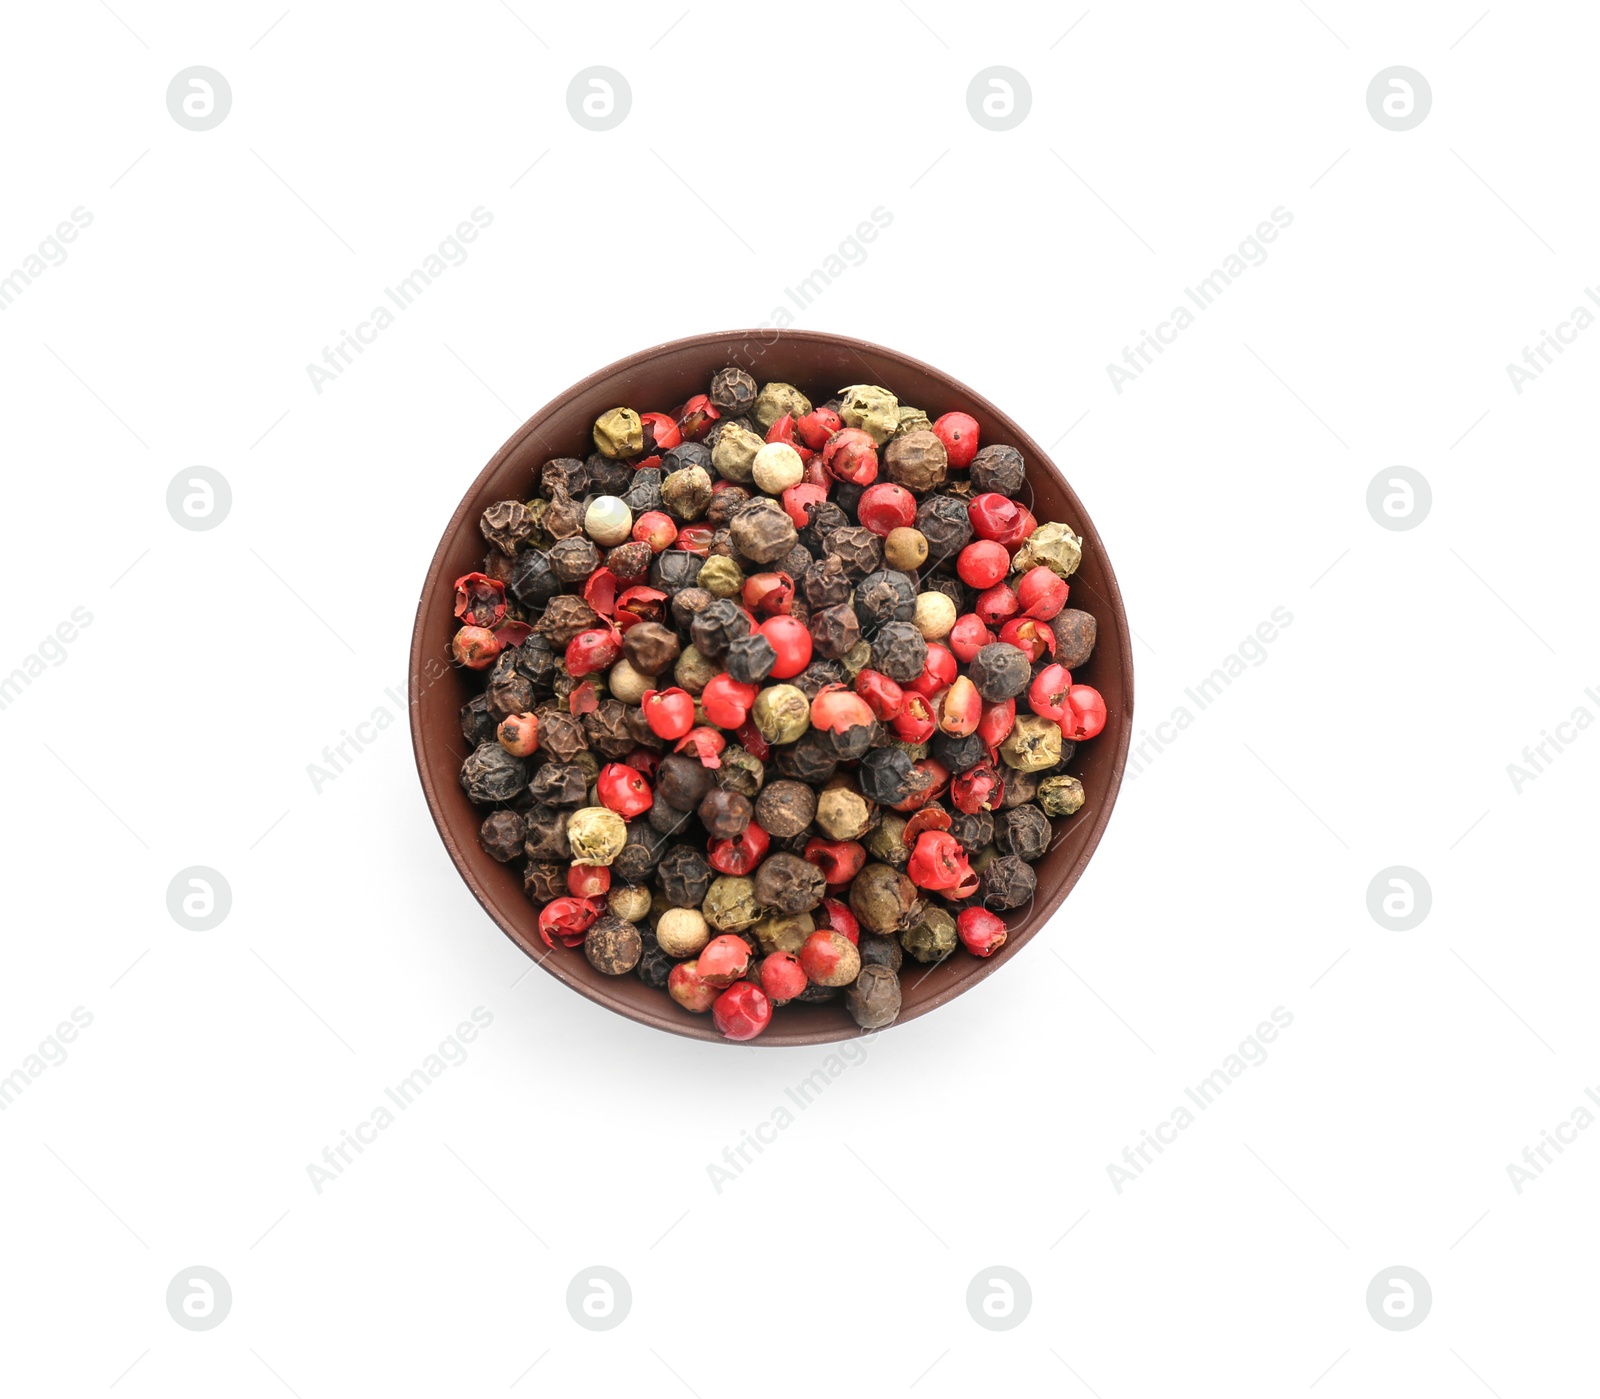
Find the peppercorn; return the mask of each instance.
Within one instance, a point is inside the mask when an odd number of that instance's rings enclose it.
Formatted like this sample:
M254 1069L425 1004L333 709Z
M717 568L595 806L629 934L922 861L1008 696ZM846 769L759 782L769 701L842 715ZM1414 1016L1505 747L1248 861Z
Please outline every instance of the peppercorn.
M1025 861L1032 862L1038 860L1048 848L1052 837L1052 829L1048 818L1038 806L1029 804L1003 811L995 824L995 844L1002 854L1016 856Z
M703 655L692 644L683 651L672 673L679 686L693 696L699 695L705 687L719 672L717 665Z
M759 564L773 563L787 554L797 541L797 532L792 521L779 503L764 497L757 497L747 502L732 518L729 527L733 547L743 556Z
M569 813L542 806L533 806L524 813L527 824L527 835L523 851L530 861L541 862L567 861L572 857L567 832ZM562 874L564 890L565 871L563 867Z
M664 475L696 466L709 473L711 466L711 449L699 441L686 440L671 448L663 455L661 468Z
M875 861L891 865L902 870L908 862L910 852L903 840L903 833L907 823L906 818L890 810L885 810L882 814L879 824L869 831L864 842L868 853Z
M683 754L669 754L662 758L656 780L655 794L658 800L680 812L694 812L710 789L714 779L712 771L693 757Z
M818 906L826 893L826 882L822 870L798 856L785 853L769 854L755 872L753 886L755 899L762 906L786 915L805 913Z
M594 423L592 435L596 448L607 458L623 458L636 455L642 450L644 443L642 423L638 413L629 408L619 407L604 412Z
M792 680L808 699L814 700L819 692L827 685L846 683L848 676L840 660L816 659Z
M810 727L810 701L795 685L781 684L762 689L751 711L751 717L758 731L770 745L794 744ZM730 673L737 679L744 679L732 670L733 651L730 647ZM751 639L766 644L764 638Z
M1021 492L1026 478L1024 458L1015 447L1001 444L990 444L979 449L971 460L969 478L975 491L982 493L995 493L1014 498Z
M725 484L719 489L714 490L704 516L704 521L718 531L726 530L737 511L752 498L750 493L741 486L733 484Z
M1037 802L1048 817L1061 817L1073 815L1083 807L1086 797L1080 779L1071 776L1057 775L1046 778L1040 783L1037 793Z
M809 625L814 652L827 660L836 660L848 654L861 638L861 623L856 609L848 604L827 607L813 613Z
M774 496L802 481L805 473L804 463L795 448L783 442L767 442L757 453L751 465L752 480L759 489Z
M498 722L513 714L520 714L531 710L534 698L532 683L516 669L516 652L503 652L496 660L485 691L488 711Z
M929 567L938 567L953 562L972 539L973 535L969 513L964 503L949 494L931 496L919 505L916 518L916 528L927 540Z
M886 864L874 863L864 867L850 888L849 907L859 920L863 930L884 934L895 933L912 919L921 906L917 891L906 876Z
M872 629L890 621L911 621L914 615L917 597L915 583L906 573L885 570L869 574L857 586L854 593L854 607L864 625Z
M557 486L553 491L551 497L537 513L538 532L546 538L546 548L549 541L566 539L582 534L583 509L564 488Z
M662 505L668 513L681 522L690 522L700 519L712 497L712 480L707 470L700 465L692 465L666 475L660 488Z
M841 776L831 780L818 797L814 819L815 825L834 841L856 841L868 831L875 817L875 807L848 778Z
M961 737L940 731L932 740L929 753L953 774L963 773L983 762L987 756L988 748L982 736L975 732Z
M517 500L504 500L489 506L480 517L480 531L486 540L507 555L513 555L534 529L534 518L526 505Z
M670 607L673 624L683 631L687 631L696 616L715 601L710 594L701 589L691 586L675 592L671 598Z
M676 633L661 625L653 622L640 622L629 628L624 637L623 648L626 659L634 670L645 676L652 677L658 676L672 666L680 656L680 643Z
M897 682L909 683L921 675L927 660L927 641L911 622L891 621L881 626L871 640L871 667Z
M1015 698L1027 688L1032 678L1032 670L1027 654L1017 647L1005 642L992 642L981 647L971 662L969 676L981 697L986 701L996 703Z
M608 698L601 701L595 710L583 715L584 726L591 750L608 758L617 759L627 756L638 744L628 722L628 707L616 699Z
M993 815L988 811L981 809L972 813L960 813L953 818L949 832L970 855L977 853L993 842L995 825Z
M632 970L639 964L643 949L640 931L633 923L609 915L600 918L590 926L584 940L584 953L591 965L602 974L616 976Z
M899 941L893 937L870 932L861 932L858 944L858 950L863 969L870 967L882 967L897 973L903 964L903 952Z
M947 454L944 445L932 431L924 427L896 436L889 444L884 454L885 473L890 481L920 493L934 490L946 480Z
M754 421L747 414L719 418L701 439L706 447L714 454L716 445L723 433L731 428L758 435Z
M733 421L719 425L712 448L712 466L723 479L742 484L750 484L753 478L753 466L756 456L766 444L762 436Z
M601 452L597 451L590 454L584 461L587 483L583 494L612 495L619 496L625 492L633 477L633 468L627 461L611 459Z
M813 614L851 601L854 593L852 582L846 571L843 559L836 556L829 556L811 564L800 580L800 592L812 609Z
M835 500L824 500L819 503L806 505L807 522L797 538L814 558L821 559L827 556L825 540L834 530L851 527L850 517Z
M562 862L531 859L523 868L523 883L524 891L530 900L539 904L545 904L565 895L567 891L567 866Z
M513 598L529 609L539 609L561 593L561 581L556 577L546 553L529 551L519 554L515 560L507 587Z
M861 960L856 945L842 934L829 930L819 930L808 937L799 952L799 959L806 974L814 984L832 987L844 987L854 982L861 969Z
M918 529L899 526L891 530L884 543L884 558L889 568L906 573L912 572L922 567L928 556L928 541Z
M464 740L469 745L475 747L482 743L495 741L497 720L488 711L488 701L484 695L480 694L473 697L460 711L461 728Z
M721 787L712 787L702 800L697 810L699 818L711 837L716 840L737 838L749 825L753 810L751 802L745 797Z
M1058 723L1040 716L1019 715L1011 733L1000 746L1000 756L1007 765L1025 772L1035 772L1054 767L1060 760L1062 733Z
M557 578L568 584L581 583L600 566L600 554L594 543L586 538L575 537L558 541L548 553L550 564Z
M663 509L661 490L664 473L659 467L645 467L635 471L623 499L633 513L636 523L640 516Z
M883 557L883 539L872 531L856 526L848 526L830 531L825 540L827 555L838 558L851 582L860 581L881 568Z
M840 417L847 425L867 432L878 446L882 448L899 426L898 402L894 394L879 386L855 385L842 391L839 410Z
M795 385L774 381L762 386L750 411L750 416L763 433L768 432L778 419L786 415L799 419L812 411L812 403Z
M658 864L657 880L661 890L672 906L679 908L698 908L705 900L713 879L712 872L704 857L690 845L677 845L668 850Z
M741 876L721 876L712 881L701 906L701 910L708 924L720 934L735 933L756 924L762 909L755 897L753 881Z
M611 915L638 924L650 914L652 901L651 890L641 885L616 885L609 891L606 908Z
M513 811L501 809L490 813L481 824L479 835L482 847L492 858L501 863L506 863L522 855L527 829L525 817Z
M694 957L702 950L710 939L710 931L706 921L698 907L678 906L663 913L656 926L655 935L662 949L674 958Z
M567 837L574 861L585 864L609 866L625 845L627 837L626 826L621 816L604 806L583 807L569 815L567 823Z
M1051 619L1049 625L1057 640L1055 661L1069 671L1076 670L1088 661L1093 651L1097 635L1097 623L1093 615L1076 609L1066 609Z
M862 794L869 800L884 806L894 806L907 797L911 790L912 759L904 752L894 746L871 749L860 761L857 771L857 780Z
M912 925L900 933L900 940L904 951L918 962L929 964L942 961L954 951L958 941L955 917L942 909L927 907Z
M582 805L586 799L588 782L583 769L575 764L547 763L535 771L529 785L529 791L539 802L552 807L574 807Z
M642 945L642 954L636 970L637 975L650 988L658 991L666 989L672 970L675 965L674 959L660 947L656 939L647 933L641 933Z
M738 367L728 367L719 371L712 377L709 387L709 397L712 404L724 414L735 415L747 413L755 403L758 391L756 382L751 375Z
M761 633L737 637L728 647L723 662L727 674L742 684L758 684L772 674L777 661L777 653L771 642Z
M527 770L524 761L508 753L496 740L481 742L463 764L460 773L461 785L472 801L482 804L510 801L527 783Z
M744 573L732 557L712 556L706 559L697 580L698 585L719 599L727 599L738 595L744 582Z
M803 782L779 779L762 789L754 805L754 820L774 838L787 838L801 835L810 827L816 811L816 792Z
M837 768L837 761L825 736L809 728L797 742L774 747L773 757L779 772L787 778L813 784L820 784L832 776Z
M715 771L715 779L718 785L745 798L753 800L761 790L765 777L765 764L742 746L731 744L721 753L721 766Z
M1004 911L1021 907L1034 896L1036 877L1033 868L1017 855L1004 855L990 861L983 869L980 876L983 901L985 907Z
M808 937L815 931L816 923L809 910L794 914L774 913L762 918L750 930L761 952L767 955L797 953Z
M737 604L725 598L719 598L702 609L692 620L690 633L695 649L707 658L718 659L725 655L732 642L749 634L751 625L749 615Z
M1064 578L1074 573L1080 564L1082 539L1064 524L1050 522L1035 528L1019 548L1013 561L1013 568L1021 573L1038 566L1047 567Z

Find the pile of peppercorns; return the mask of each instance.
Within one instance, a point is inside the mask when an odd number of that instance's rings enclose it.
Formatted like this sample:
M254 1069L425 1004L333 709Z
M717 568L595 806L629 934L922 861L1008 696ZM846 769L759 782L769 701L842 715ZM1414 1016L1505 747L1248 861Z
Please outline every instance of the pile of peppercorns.
M1064 607L1083 541L1064 523L1039 523L1020 501L1025 461L1013 446L980 443L978 422L958 411L930 420L882 387L856 385L817 407L796 387L723 368L703 393L668 413L613 408L594 422L592 454L544 462L530 499L496 502L480 518L490 550L482 570L456 580L454 656L488 683L463 709L463 788L487 813L479 837L493 859L519 862L545 945L578 948L600 973L636 975L737 1041L756 1037L780 1005L843 999L859 1026L877 1030L898 1018L902 959L934 965L957 951L987 958L1006 941L1003 913L1028 904L1053 823L1084 806L1083 786L1065 770L1078 742L1098 735L1107 720L1102 696L1071 678L1095 646L1095 617Z

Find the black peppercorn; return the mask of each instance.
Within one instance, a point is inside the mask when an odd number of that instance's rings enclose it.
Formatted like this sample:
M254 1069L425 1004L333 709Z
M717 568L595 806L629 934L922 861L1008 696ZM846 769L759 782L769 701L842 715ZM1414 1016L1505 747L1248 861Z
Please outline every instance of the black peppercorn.
M891 621L883 625L871 638L871 667L899 683L909 683L921 675L927 660L927 643L919 630L910 622ZM1015 648L1008 647L1019 655L1023 654ZM1028 684L1026 674L1022 686Z
M829 1002L839 998L845 992L843 987L829 987L809 981L804 990L792 1000L796 1004L808 1004Z
M1032 668L1026 653L1009 643L995 642L980 648L971 664L968 675L984 701L996 703L1015 698L1027 688L1032 676Z
M529 784L530 793L540 802L552 807L578 807L584 804L587 797L588 782L584 769L575 764L547 763L535 771Z
M524 761L513 756L496 742L487 741L480 743L462 765L460 776L461 785L473 802L487 804L510 801L527 783L527 773Z
M695 616L690 627L691 640L695 649L708 659L717 660L724 656L732 642L748 635L751 629L749 614L732 600L724 598L710 603Z
M688 587L675 592L672 597L670 605L673 624L679 628L680 632L687 631L697 615L716 600L710 593L697 587Z
M815 611L810 619L809 628L813 642L814 653L827 660L838 660L847 655L861 639L861 623L857 609L846 603Z
M843 510L852 518L858 518L860 501L865 488L858 484L848 481L839 481L834 488L834 496Z
M583 723L591 749L605 758L616 760L627 756L638 744L628 722L628 707L612 697L600 701L596 709L583 715Z
M863 1030L875 1030L887 1027L897 1019L901 1011L902 995L899 978L894 970L884 965L871 964L863 966L855 981L846 989L845 996L847 1008L852 1017Z
M997 494L1015 498L1022 490L1026 477L1024 457L1016 448L1001 444L992 444L980 448L970 464L969 477L976 492Z
M796 743L774 747L772 756L779 772L790 779L819 785L832 777L837 769L837 760L822 734L814 729L808 729Z
M640 622L629 628L624 637L624 654L630 665L643 675L655 677L670 669L678 659L681 649L679 639L674 632L656 622Z
M530 711L534 701L533 685L517 668L517 656L515 651L505 651L496 659L486 686L485 695L490 715L498 721L512 715Z
M787 916L807 912L819 905L826 893L826 877L821 869L798 856L786 853L769 854L754 874L754 892L757 903Z
M728 647L722 662L726 670L733 679L743 684L758 684L770 675L777 659L776 651L771 642L762 634L752 634L737 638Z
M983 903L987 909L1003 911L1021 907L1033 897L1036 881L1034 870L1026 861L1016 855L1002 855L992 860L986 865L980 878Z
M798 581L800 593L813 610L813 613L852 601L854 588L841 558L830 556L812 563Z
M627 491L623 498L635 519L646 512L663 510L661 484L664 478L661 468L648 467L636 470Z
M752 819L753 809L750 799L719 786L709 790L698 806L697 814L711 837L716 840L735 839L743 833Z
M825 685L847 683L847 674L839 661L826 659L815 660L790 682L812 701Z
M525 818L516 812L502 809L490 813L481 824L479 833L481 846L492 858L502 863L506 863L522 855L527 828Z
M862 931L859 938L858 951L863 967L874 966L886 967L892 972L898 972L903 964L903 952L898 940L893 937Z
M913 761L904 750L894 747L871 748L861 759L856 773L857 781L863 795L882 806L895 806L911 794Z
M736 367L728 367L717 372L712 378L709 388L710 402L723 413L729 415L747 414L754 406L759 391L755 379L745 371Z
M480 694L473 697L460 711L461 730L466 743L472 747L495 740L497 721L488 711L487 697Z
M552 861L531 860L524 866L523 877L524 891L533 902L543 904L568 894L567 868L565 864Z
M870 574L857 585L854 595L854 605L863 625L870 628L891 621L911 622L915 613L916 589L913 580L905 574L897 571L881 570Z
M965 503L950 495L935 495L919 504L915 527L926 537L929 553L926 567L930 571L946 563L952 564L963 548L972 541L973 533L968 509Z
M655 795L659 801L681 812L693 812L698 806L713 783L713 773L695 758L682 754L671 754L662 758L657 776Z
M727 530L733 517L750 498L750 493L741 486L729 484L713 493L704 515L705 521L719 531Z
M539 475L539 492L547 498L552 498L556 489L560 488L573 495L581 495L589 491L589 480L585 464L581 459L567 457L551 459L544 463Z
M676 962L670 955L663 951L654 937L648 934L642 934L642 955L635 972L645 984L655 990L664 990L667 986L669 976Z
M846 528L851 525L851 519L837 503L831 499L806 506L806 513L809 523L799 532L798 541L816 559L826 558L826 536L837 529Z
M537 692L549 693L556 671L556 655L547 640L536 633L528 638L516 651L516 667L532 684Z
M828 555L838 558L853 583L882 568L882 539L871 531L860 527L848 526L831 531L826 538L825 543Z
M662 836L684 836L689 830L694 819L691 812L676 809L663 800L658 792L649 811L645 815L645 819L651 830Z
M672 548L664 551L656 556L650 568L650 582L653 587L670 594L694 586L703 565L702 558L683 549Z
M657 877L662 892L673 907L698 909L705 900L713 878L713 873L705 859L691 846L675 845L663 856L658 866Z
M612 495L619 496L629 487L633 474L633 469L626 461L614 460L598 452L591 454L585 461L588 478L586 490L580 494Z
M524 849L529 861L546 863L568 861L571 857L571 850L567 835L568 812L539 805L530 807L525 814L527 833ZM561 893L566 893L565 870L563 872Z
M562 583L555 575L546 552L529 550L516 556L507 588L515 600L531 610L539 610L553 598L560 594Z
M958 737L940 732L935 735L930 745L930 756L941 764L954 775L964 773L985 760L988 754L988 748L982 737L976 733Z
M588 751L588 741L581 720L576 716L554 709L542 709L538 711L540 752L553 761L565 763L570 762L581 752Z
M786 555L796 542L798 533L787 513L778 502L769 498L761 497L748 501L731 520L729 527L734 547L747 558L761 564L772 563Z
M623 848L614 859L611 866L613 879L636 883L645 881L655 869L665 845L665 839L641 820L627 823L627 838Z
M1050 820L1037 805L1031 803L1002 811L995 823L995 844L1002 854L1015 856L1029 862L1037 861L1048 849L1052 836Z
M992 842L994 835L994 819L991 813L981 809L973 814L959 813L952 820L950 834L970 854L976 854Z
M760 793L755 803L754 819L771 837L784 839L801 835L810 827L816 811L816 792L804 782L781 779L768 784Z
M582 583L601 565L599 551L591 540L575 537L558 541L549 552L549 560L556 577L569 584Z
M661 469L665 475L697 465L709 474L711 468L711 449L699 441L685 441L666 452L663 457Z
M950 599L958 617L974 610L975 592L953 575L923 573L920 584L920 592L938 593Z

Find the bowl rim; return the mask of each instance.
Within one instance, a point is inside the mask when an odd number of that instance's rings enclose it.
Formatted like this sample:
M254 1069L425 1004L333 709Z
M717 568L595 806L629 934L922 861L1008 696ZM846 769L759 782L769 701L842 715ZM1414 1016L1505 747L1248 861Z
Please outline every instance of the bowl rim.
M415 765L433 823L462 881L504 935L558 981L597 1004L628 1019L686 1038L725 1045L791 1047L838 1042L881 1033L844 1025L769 1031L750 1041L732 1042L715 1031L708 1016L687 1017L666 997L660 1011L605 994L605 986L568 972L562 959L532 945L500 911L494 895L476 875L470 855L457 840L423 756L421 693L433 683L422 679L435 650L428 634L430 602L441 587L449 586L447 563L475 497L511 454L537 432L543 419L572 399L671 352L760 341L765 355L782 343L812 343L869 355L938 381L1001 424L1033 469L1045 470L1079 506L1074 528L1099 542L1099 532L1067 478L1041 446L1001 408L948 373L906 353L857 338L817 330L764 328L701 333L649 346L601 367L548 400L517 428L470 483L442 533L427 570L415 614L408 666L409 728ZM1114 626L1121 656L1116 702L1126 715L1109 774L1078 856L1046 897L1033 900L1024 923L1008 935L1017 950L1047 923L1077 883L1097 849L1119 796L1131 743L1134 706L1132 639L1121 592L1108 552L1102 546L1099 559L1108 585L1103 601L1110 615L1096 614L1097 627ZM968 970L927 999L908 1009L887 1030L934 1011L979 983L1010 958L970 958Z

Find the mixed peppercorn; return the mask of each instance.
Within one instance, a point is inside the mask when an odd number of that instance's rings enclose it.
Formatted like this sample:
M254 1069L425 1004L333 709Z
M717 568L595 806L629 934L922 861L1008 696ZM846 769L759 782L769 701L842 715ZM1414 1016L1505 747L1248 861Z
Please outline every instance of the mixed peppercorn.
M778 1005L842 999L864 1030L890 1025L901 1011L901 965L992 954L1006 941L1004 914L1029 903L1054 824L1084 807L1083 785L1066 771L1077 743L1096 737L1107 720L1103 697L1071 676L1094 650L1096 618L1066 605L1083 542L1065 523L1040 523L1018 499L1026 464L1015 447L981 443L977 421L957 411L931 421L881 386L857 385L816 406L796 387L725 368L704 392L668 413L612 408L593 423L591 454L545 461L526 500L498 501L480 517L488 558L455 584L455 660L487 681L463 710L463 789L486 813L479 838L490 857L521 868L544 944L579 949L601 974L635 974L736 1041L762 1034Z

